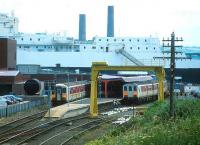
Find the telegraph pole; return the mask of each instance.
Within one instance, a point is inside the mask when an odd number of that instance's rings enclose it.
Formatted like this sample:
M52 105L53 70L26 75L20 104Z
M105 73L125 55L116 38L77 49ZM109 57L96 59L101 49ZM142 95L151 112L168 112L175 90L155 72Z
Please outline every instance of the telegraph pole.
M177 47L183 47L181 46L175 46L175 42L182 41L183 41L182 37L181 39L177 38L175 40L175 34L176 33L172 32L171 37L171 39L167 38L169 39L163 39L163 49L165 47L170 47L171 49L170 54L171 52L170 63L170 115L171 117L175 117L175 107L174 92L174 86L175 82L174 84L175 68L175 62L176 56L175 58L175 53L179 53L181 52L176 52L175 49ZM171 42L171 45L167 44L169 45L166 45L164 43L165 42ZM163 52L164 54L164 51Z

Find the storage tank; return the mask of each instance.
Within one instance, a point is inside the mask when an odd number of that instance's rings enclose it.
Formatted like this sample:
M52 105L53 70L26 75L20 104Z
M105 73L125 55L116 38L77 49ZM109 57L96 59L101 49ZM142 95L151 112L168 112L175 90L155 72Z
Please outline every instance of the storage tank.
M24 89L27 95L33 95L37 94L40 90L41 89L41 85L40 81L36 79L31 79L33 80L27 80L24 85Z

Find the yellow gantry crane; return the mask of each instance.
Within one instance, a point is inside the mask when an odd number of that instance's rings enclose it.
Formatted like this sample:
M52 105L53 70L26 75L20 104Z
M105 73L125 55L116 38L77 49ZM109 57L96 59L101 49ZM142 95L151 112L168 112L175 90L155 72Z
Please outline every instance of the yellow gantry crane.
M165 71L163 67L159 66L108 66L106 62L94 62L92 63L91 80L91 86L90 103L90 113L91 117L95 117L98 116L98 112L97 97L97 91L98 75L100 71L154 71L158 80L159 85L158 98L159 101L163 101L164 99L164 87Z

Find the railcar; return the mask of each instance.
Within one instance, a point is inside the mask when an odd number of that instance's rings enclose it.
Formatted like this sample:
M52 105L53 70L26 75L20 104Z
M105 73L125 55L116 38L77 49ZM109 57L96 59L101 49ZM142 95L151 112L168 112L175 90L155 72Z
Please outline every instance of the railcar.
M158 95L158 83L156 82L139 82L135 83L128 83L123 85L123 102L126 103L134 103L132 102L138 103L157 99ZM164 85L164 91L166 95L168 93L167 88L167 83L165 80Z
M64 104L71 101L77 100L86 96L86 86L90 83L83 82L85 83L76 82L78 83L64 84L56 84L55 89L55 90L56 91L52 92L51 99L52 105L55 106L59 105Z

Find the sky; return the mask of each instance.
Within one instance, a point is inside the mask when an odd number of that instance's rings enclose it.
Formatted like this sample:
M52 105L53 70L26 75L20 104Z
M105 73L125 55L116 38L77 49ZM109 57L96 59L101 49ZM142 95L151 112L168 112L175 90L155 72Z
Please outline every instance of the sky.
M80 13L86 14L86 31L87 39L91 39L95 36L106 36L107 18L107 5L114 5L115 33L115 37L131 36L129 37L148 36L154 36L158 37L162 40L163 37L168 38L173 31L177 37L183 37L184 40L183 45L188 46L200 46L200 0L0 0L0 13L9 13L14 12L15 16L19 18L19 31L28 33L45 32L52 33L63 32L67 34L68 36L78 38L78 21Z

